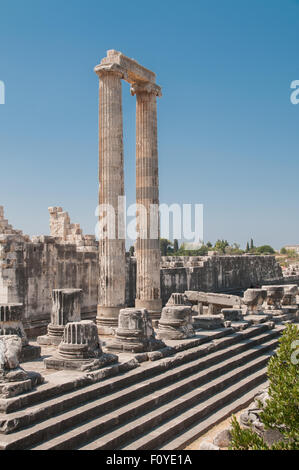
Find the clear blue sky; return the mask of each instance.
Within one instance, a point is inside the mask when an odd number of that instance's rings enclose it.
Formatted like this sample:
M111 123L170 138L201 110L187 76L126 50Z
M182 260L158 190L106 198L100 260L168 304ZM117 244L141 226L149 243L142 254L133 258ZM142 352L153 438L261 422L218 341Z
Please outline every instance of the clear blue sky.
M0 0L0 79L6 84L6 104L0 106L0 144L1 166L0 205L4 205L10 222L30 235L49 233L47 206L60 205L70 212L72 221L81 223L85 233L93 233L96 220L94 214L97 200L98 128L98 80L92 69L110 48L119 50L156 72L158 82L163 88L163 97L159 102L160 200L167 203L203 203L205 207L205 241L221 238L244 245L251 236L257 245L269 243L278 248L287 243L299 243L298 181L299 163L299 105L295 106L290 103L290 82L299 79L298 45L299 41L299 0L156 0L147 1L55 0ZM129 86L124 84L124 118L126 189L128 201L133 203L135 196L135 99L129 95Z

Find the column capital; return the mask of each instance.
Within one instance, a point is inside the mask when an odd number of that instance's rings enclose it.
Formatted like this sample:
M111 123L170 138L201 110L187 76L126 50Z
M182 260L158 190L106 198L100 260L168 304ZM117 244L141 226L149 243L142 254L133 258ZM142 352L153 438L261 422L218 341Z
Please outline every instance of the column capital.
M161 87L156 84L155 84L148 82L138 82L140 83L136 83L131 86L131 94L132 96L144 93L152 94L158 97L162 97L162 91Z
M118 64L100 65L102 64L98 65L94 68L95 73L97 74L99 78L107 74L112 74L118 76L122 79L127 80L127 73L125 69L119 65Z

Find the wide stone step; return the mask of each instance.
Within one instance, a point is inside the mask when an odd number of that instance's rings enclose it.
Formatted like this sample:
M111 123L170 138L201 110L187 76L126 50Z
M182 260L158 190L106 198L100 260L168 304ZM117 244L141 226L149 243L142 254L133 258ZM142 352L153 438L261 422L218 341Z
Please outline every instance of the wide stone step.
M238 399L234 398L231 402L209 415L205 418L183 430L175 435L175 437L169 440L169 439L161 446L159 446L159 450L165 451L182 450L199 438L202 435L209 431L213 427L226 419L236 412L245 408L251 403L260 390L266 388L269 384L268 380L260 383L252 389L246 389L246 392L242 394ZM259 373L266 375L266 368Z
M269 358L268 353L261 357L226 373L213 380L206 382L200 387L176 398L138 418L95 440L86 445L80 446L80 450L105 450L120 449L124 450L153 449L158 445L163 443L161 432L161 428L168 430L170 422L174 422L178 431L201 417L206 415L225 403L225 400L231 399L239 393L239 389L238 382L248 375L256 374L253 380L254 385L256 385L256 380L264 380L264 371L261 377L261 373L256 371L264 368ZM251 378L245 378L243 387L250 386ZM167 438L173 437L173 434L167 432ZM217 398L217 393L221 393L221 397ZM182 423L182 416L184 413L184 419ZM212 395L213 399L209 400ZM174 428L173 432L177 432Z
M279 330L270 330L263 326L263 328L255 328L239 335L231 335L227 337L216 339L208 344L195 347L177 354L176 355L154 363L146 363L140 368L132 370L119 376L102 381L68 393L66 392L59 395L52 399L44 400L36 404L38 397L34 396L33 402L32 406L25 407L22 411L8 414L0 414L0 431L7 433L12 432L62 412L103 395L110 394L121 389L126 388L135 383L140 383L144 380L178 366L182 364L187 364L186 371L191 374L193 366L195 371L204 365L195 360L208 354L211 362L215 356L215 361L222 360L216 355L211 352L227 348L222 354L222 359L229 356L237 351L228 347L239 340L248 341L254 334L257 342L263 342L266 334L270 337L274 337L279 335ZM41 390L41 397L47 396L49 390ZM184 368L180 370L176 369L176 374L184 375ZM241 342L239 347L237 342L236 348L246 348L246 345ZM65 390L67 384L62 384L62 390ZM262 331L264 335L258 335Z
M215 394L210 398L186 411L177 415L172 419L168 420L161 426L157 427L151 432L137 439L122 447L121 450L131 451L132 450L176 450L183 449L201 435L206 432L212 427L229 416L233 413L250 403L257 392L267 384L267 367L265 366L236 383ZM259 363L263 363L261 357Z
M124 376L92 385L46 402L38 406L29 407L21 412L5 415L0 418L0 430L8 432L17 431L23 427L31 425L42 420L48 419L56 415L78 407L86 402L85 412L94 414L102 405L107 411L139 397L142 389L144 395L171 383L175 382L212 365L221 363L225 360L248 349L278 336L280 331L274 330L269 330L251 339L246 337L240 343L210 353L205 358L199 357L213 349L207 348L207 352L202 347L194 348L196 350L181 353L172 358L168 358L153 364L149 364L143 368L131 371ZM227 343L218 342L214 347L224 347ZM189 361L185 364L187 354ZM83 410L79 409L78 417ZM98 397L102 397L100 403Z
M230 351L226 349L221 353L221 348L228 346L219 340L212 342L217 351L207 355L204 359L200 358L198 364L189 360L194 353L198 357L204 353L200 347L180 353L173 357L158 361L154 363L147 363L142 367L117 377L93 385L88 388L106 387L105 392L108 396L80 405L79 396L85 391L92 393L92 390L77 390L74 398L67 394L63 396L71 405L72 399L79 399L79 405L69 411L65 412L63 405L52 403L54 409L48 408L49 402L41 404L47 408L46 412L52 417L21 431L17 431L10 435L0 436L0 449L21 449L37 444L61 433L67 434L67 430L89 420L93 420L108 409L114 410L120 404L133 399L133 415L131 405L127 405L129 415L123 414L121 419L124 420L139 413L144 413L151 407L156 406L157 402L151 400L152 392L156 388L161 388L161 384L175 382L180 377L185 377L189 374L215 363L216 367L223 366L221 370L226 370L227 365L222 362L224 357L230 357L235 354L279 335L279 330L269 330L267 326L262 330L256 327L251 332L247 330L237 335L233 335L225 339L234 342L237 336L239 340L244 337L243 343L232 346ZM107 415L101 425L103 431L106 425L110 428L119 424L119 410L113 415L113 410L110 415L111 420L105 421ZM172 393L174 397L188 389L190 380L188 378L186 383L175 384ZM97 431L92 422L91 429L83 433L85 440L80 442L85 442L89 438L89 434L96 435ZM151 396L146 403L141 399L140 407L136 408L136 397L143 396L147 393ZM120 386L120 391L111 394L111 386L116 386L117 382L126 388L124 392ZM167 386L166 395L162 394L158 400L169 399L169 390ZM255 335L261 331L265 332L248 342L248 336ZM63 411L55 417L55 405L57 411L61 405ZM34 415L34 410L28 406L27 413ZM150 384L146 378L155 374ZM133 384L128 391L127 383ZM210 350L210 343L205 353ZM182 363L181 370L177 365ZM144 378L142 383L137 380ZM4 416L13 417L13 414ZM217 357L218 347L220 351ZM138 385L134 385L136 379ZM97 390L97 398L100 395Z
M10 413L36 405L57 397L71 393L78 390L79 395L92 383L91 374L87 375L83 375L75 380L64 377L62 382L56 385L49 383L44 384L37 389L25 395L21 395L7 400L6 405L6 413ZM233 344L241 339L230 329L222 329L214 332L204 332L198 337L174 345L178 352L186 350L190 351L190 356L184 356L187 362L196 351L198 347L222 338L228 337L226 344ZM128 372L125 364L115 365L103 369L113 369L113 373L108 376L112 378L103 379L101 383L108 384L114 387L117 382L119 377L121 376L120 382L125 386L131 379L130 377L136 376L136 380L140 380L140 374L150 374L150 369L154 374L160 367L158 362L148 367L148 371L132 370ZM257 328L251 330L251 336L257 335L262 331L269 330L265 325L262 330ZM122 375L125 370L125 376ZM222 346L219 343L219 348Z
M36 449L72 449L104 433L108 433L108 443L101 440L102 448L112 449L116 444L113 434L118 433L117 440L126 438L126 430L130 433L139 431L140 425L143 429L147 426L150 428L162 419L195 403L199 398L204 399L214 392L215 385L213 381L219 381L216 386L222 388L226 382L230 382L241 377L253 368L257 367L256 357L273 349L277 343L274 339L266 344L261 346L257 345L252 349L211 367L170 385L160 388L155 392L151 392L146 396L141 395L140 399L97 418L52 439L47 442L36 447ZM208 382L209 384L198 391L193 389ZM235 372L231 370L235 367L246 363ZM167 408L163 414L160 409L163 406ZM112 428L120 427L119 429L111 433ZM135 418L141 423L131 422ZM219 379L224 372L226 373Z

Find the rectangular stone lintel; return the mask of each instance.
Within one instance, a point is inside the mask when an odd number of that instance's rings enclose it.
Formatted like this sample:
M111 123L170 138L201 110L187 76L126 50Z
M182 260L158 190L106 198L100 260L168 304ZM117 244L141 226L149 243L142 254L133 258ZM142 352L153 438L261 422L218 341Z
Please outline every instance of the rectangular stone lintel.
M142 66L135 60L127 57L120 52L115 50L108 50L107 53L107 57L103 58L100 65L110 65L115 64L119 65L124 68L127 73L127 77L126 78L129 83L133 84L137 82L145 82L156 83L156 74L148 69Z

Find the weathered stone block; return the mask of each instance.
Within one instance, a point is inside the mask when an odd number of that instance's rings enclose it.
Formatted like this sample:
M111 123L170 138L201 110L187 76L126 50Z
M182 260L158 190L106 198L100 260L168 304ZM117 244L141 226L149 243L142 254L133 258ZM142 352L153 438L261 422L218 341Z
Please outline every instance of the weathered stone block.
M31 391L32 387L32 381L26 371L23 370L19 365L22 348L22 339L17 335L5 335L0 337L0 399L3 400L13 397L23 393ZM35 383L42 383L43 379L39 374L35 374Z
M42 345L59 345L63 336L65 325L71 322L79 322L81 319L81 307L83 291L80 289L54 289L52 292L52 305L51 322L48 326L48 334L45 336L41 336L37 338L38 343Z
M63 339L58 348L57 353L53 356L44 360L45 365L47 369L66 369L86 371L95 370L117 362L118 360L117 356L110 354L104 354L101 347L96 326L94 322L90 321L82 321L69 323L65 326Z
M41 348L37 346L33 346L29 344L22 322L24 309L23 308L23 304L7 304L5 305L0 305L0 335L16 335L20 337L22 344L22 349L20 355L20 362L25 362L29 361L34 360L40 357Z
M242 310L238 309L222 309L221 312L222 318L223 316L224 321L242 321L243 319L243 317Z
M196 329L200 328L209 330L211 329L215 329L222 328L224 325L223 317L220 315L201 315L197 317L193 317L193 319L194 325Z
M163 342L156 339L155 334L149 314L146 309L139 309L129 308L120 310L119 323L116 333L115 341L108 345L108 350L124 351L136 353L152 351L166 347Z
M173 293L170 297L166 305L167 306L182 306L180 305L188 306L192 307L192 303L191 303L186 295L181 293Z
M243 304L247 306L248 312L248 314L253 314L253 315L257 313L261 310L263 304L267 297L267 291L264 289L247 289L244 294L243 299Z
M272 310L279 309L281 308L281 304L284 294L284 286L272 285L268 286L262 286L262 289L267 291L266 305L267 309Z
M186 339L191 337L195 335L195 331L193 327L192 320L192 310L190 306L169 304L162 310L161 320L160 318L157 334L157 339L167 340L173 340Z
M285 306L295 306L297 305L296 298L299 292L298 286L296 285L285 285L287 286L283 286L284 290L284 295L282 301L282 305Z

